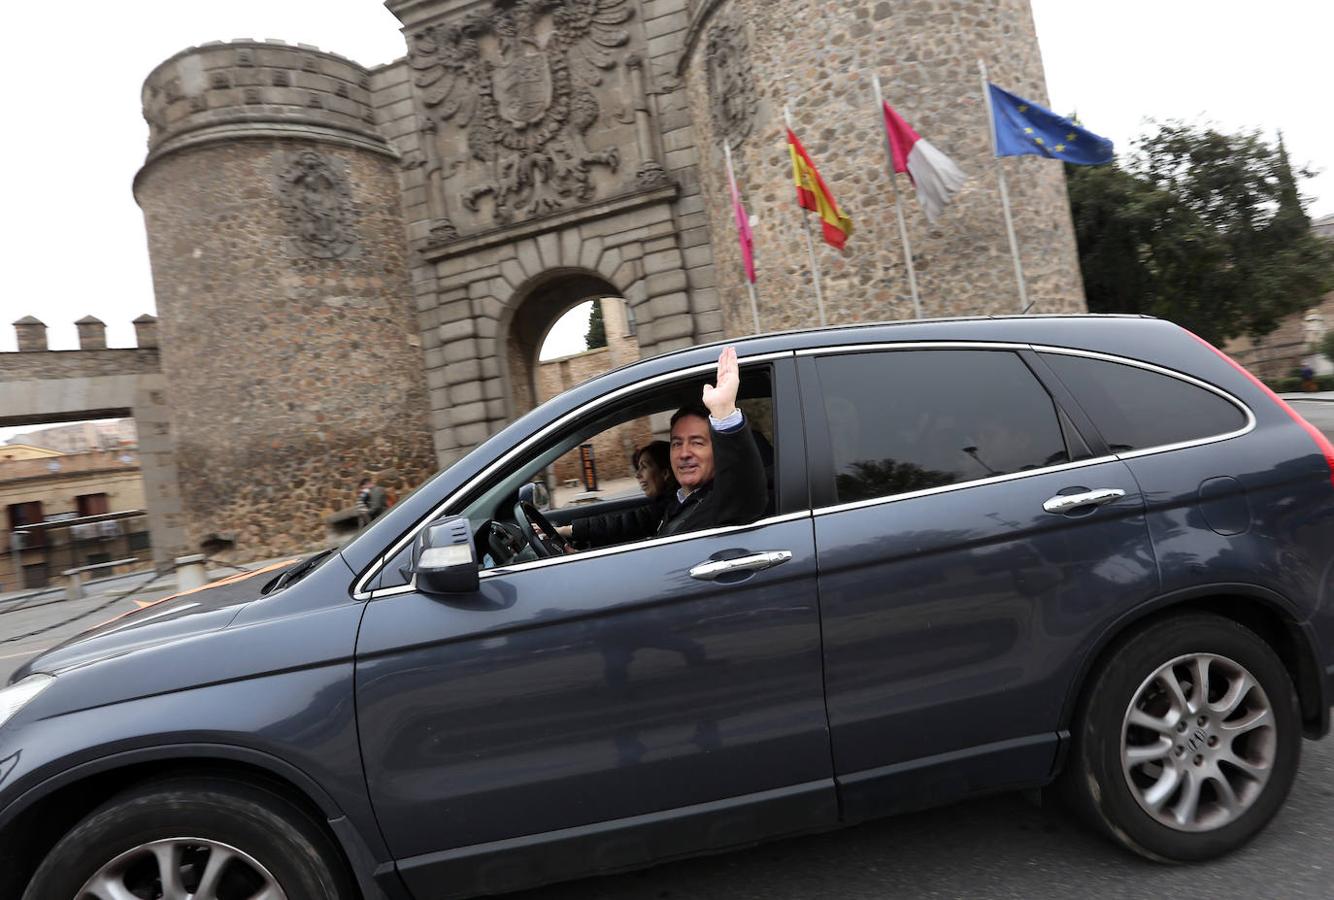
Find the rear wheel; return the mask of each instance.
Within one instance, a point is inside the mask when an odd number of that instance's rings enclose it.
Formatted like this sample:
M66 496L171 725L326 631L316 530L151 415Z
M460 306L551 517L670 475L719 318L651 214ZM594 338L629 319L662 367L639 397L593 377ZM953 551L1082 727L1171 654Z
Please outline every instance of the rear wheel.
M346 900L354 895L347 891L340 858L314 822L280 796L249 785L224 780L185 779L155 784L115 797L80 822L57 844L37 871L23 900L303 900L307 898Z
M1227 618L1192 613L1155 624L1124 641L1096 674L1082 711L1065 780L1067 792L1084 816L1119 842L1144 856L1165 861L1194 861L1215 857L1239 847L1255 835L1281 807L1294 779L1300 755L1300 724L1292 681L1275 652L1254 633Z

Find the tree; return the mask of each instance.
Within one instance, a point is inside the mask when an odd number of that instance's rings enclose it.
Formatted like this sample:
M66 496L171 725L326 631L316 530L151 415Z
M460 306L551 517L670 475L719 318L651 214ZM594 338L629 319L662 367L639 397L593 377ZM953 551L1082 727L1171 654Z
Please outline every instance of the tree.
M587 349L595 349L607 346L607 342L601 300L593 300L586 337L586 343Z
M1324 335L1319 345L1320 352L1330 361L1334 363L1334 331L1330 331Z
M1169 122L1135 143L1136 151L1125 163L1094 167L1067 166L1068 187L1090 311L1153 314L1173 321L1216 343L1244 333L1258 337L1273 331L1284 316L1315 304L1323 293L1334 287L1334 247L1311 232L1297 186L1297 176L1310 177L1308 172L1293 173L1281 140L1275 149L1254 133L1231 135Z

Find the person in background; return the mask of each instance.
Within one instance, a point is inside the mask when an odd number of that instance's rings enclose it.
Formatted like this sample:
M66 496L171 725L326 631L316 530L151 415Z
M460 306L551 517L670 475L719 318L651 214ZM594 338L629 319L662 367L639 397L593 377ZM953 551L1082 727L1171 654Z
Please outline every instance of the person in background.
M356 506L363 525L372 521L384 512L390 503L387 493L383 487L376 483L374 477L369 476L364 478L359 482L356 501Z

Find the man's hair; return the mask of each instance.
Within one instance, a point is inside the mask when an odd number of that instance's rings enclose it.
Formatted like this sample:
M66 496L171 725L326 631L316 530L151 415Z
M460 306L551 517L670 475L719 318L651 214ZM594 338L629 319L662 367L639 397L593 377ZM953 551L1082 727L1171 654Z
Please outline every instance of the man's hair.
M363 477L358 483L358 487L363 487L371 483L372 479L369 477Z
M688 416L697 416L709 423L710 413L707 407L702 402L696 401L682 406L675 412L671 418L669 428L674 428L675 424L682 418Z

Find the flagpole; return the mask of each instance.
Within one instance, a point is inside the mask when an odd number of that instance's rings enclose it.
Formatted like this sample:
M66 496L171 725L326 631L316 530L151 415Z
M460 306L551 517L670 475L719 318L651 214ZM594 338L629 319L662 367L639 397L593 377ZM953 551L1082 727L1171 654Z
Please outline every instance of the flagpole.
M747 285L754 324L755 333L760 335L761 331L755 285L745 270L745 261L743 257L743 276ZM729 142L724 137L724 149L729 185L732 190L733 198L735 204L738 193ZM744 235L739 235L739 239L744 239Z
M899 229L902 241L914 312L914 318L922 319L922 311L919 296L912 253L905 222L893 159L893 149L887 128L885 133L889 178L891 184ZM878 73L873 73L873 83L876 102L877 116L884 129L885 125L884 103Z
M1006 180L1000 158L997 154L998 148L995 126L995 115L989 89L989 82L984 61L979 58L978 62L981 78L981 86L988 117L988 125L1001 195L1005 222L1019 291L1020 313L1026 315L1031 305L1028 301L1025 281L1012 217Z
M803 208L801 212L810 268L812 273L817 302L819 325L823 328L827 323L823 298L820 271L814 252L814 247L810 231L807 211ZM784 111L785 122L788 129L793 131L793 125L788 105L784 104Z

